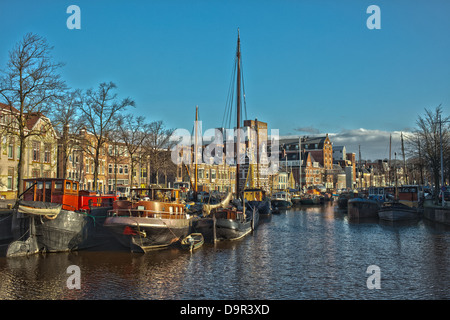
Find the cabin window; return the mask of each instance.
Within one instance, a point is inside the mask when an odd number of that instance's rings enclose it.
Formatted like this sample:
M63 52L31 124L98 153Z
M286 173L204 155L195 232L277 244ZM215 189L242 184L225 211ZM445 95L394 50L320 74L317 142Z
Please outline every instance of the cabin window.
M51 183L52 182L49 181L45 182L45 189L51 189Z
M73 183L73 190L76 191L77 191L78 187L78 184L77 183Z
M66 182L66 188L65 186L66 190L70 190L71 188L71 183L70 182Z
M55 181L54 188L56 190L61 190L62 188L62 182L58 181L56 183Z
M43 188L43 182L38 182L37 185L37 189L42 190Z

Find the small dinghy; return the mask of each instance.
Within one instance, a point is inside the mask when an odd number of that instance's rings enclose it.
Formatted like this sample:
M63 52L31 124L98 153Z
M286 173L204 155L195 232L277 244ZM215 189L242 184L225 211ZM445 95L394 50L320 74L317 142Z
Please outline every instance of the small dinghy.
M192 251L199 248L203 245L204 241L203 235L200 233L192 233L186 237L181 240L181 247L186 250Z

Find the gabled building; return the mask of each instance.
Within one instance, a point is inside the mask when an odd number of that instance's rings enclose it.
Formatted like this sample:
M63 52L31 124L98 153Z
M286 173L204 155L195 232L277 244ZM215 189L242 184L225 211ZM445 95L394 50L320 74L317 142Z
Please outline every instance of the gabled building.
M23 179L39 177L44 177L55 178L57 175L57 147L58 137L49 119L40 113L25 113L24 118L26 124L25 130L28 137L25 141L25 150L23 154ZM16 115L20 112L13 107L0 103L0 198L9 199L13 199L17 196L18 184L17 186L18 169L18 165L20 154L20 141L18 135L18 128Z

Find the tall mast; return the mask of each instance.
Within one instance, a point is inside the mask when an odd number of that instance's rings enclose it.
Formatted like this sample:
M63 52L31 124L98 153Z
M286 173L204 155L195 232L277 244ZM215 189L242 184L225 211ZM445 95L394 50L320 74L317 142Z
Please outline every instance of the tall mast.
M408 178L407 173L406 162L404 146L404 142L402 132L401 135L401 145L403 158L403 162L404 180L404 184L408 184Z
M240 170L239 162L240 156L240 125L241 93L241 88L240 63L241 65L240 58L241 60L240 51L240 41L239 28L238 30L237 51L236 55L237 63L237 126L236 157L236 196L239 200L240 194L240 182L239 184Z
M301 136L299 136L299 187L300 193L302 190L302 161L301 144Z
M391 181L391 176L390 171L391 173L391 147L392 137L390 134L390 141L389 150L389 154L388 171L388 184L390 187Z
M362 189L362 170L361 161L361 157L360 144L359 147L359 188Z

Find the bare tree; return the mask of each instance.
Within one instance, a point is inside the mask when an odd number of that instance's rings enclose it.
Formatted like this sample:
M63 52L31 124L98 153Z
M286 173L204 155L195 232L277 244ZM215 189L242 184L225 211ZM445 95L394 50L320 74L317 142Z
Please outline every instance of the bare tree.
M60 138L59 141L59 152L61 161L59 170L58 177L62 178L66 178L68 158L76 146L76 142L71 138L71 134L79 131L82 124L80 120L79 113L81 90L76 90L65 93L61 100L56 103L55 104L50 114L53 126L58 133Z
M425 113L423 116L419 116L416 122L417 127L414 133L407 140L409 150L409 154L419 157L421 166L424 166L429 169L435 186L435 200L438 197L440 184L440 139L439 124L442 114L442 108L440 105L433 110L425 109ZM443 126L442 131L442 139L445 155L444 159L448 159L448 148L450 137L448 127ZM449 116L442 119L443 122L449 120Z
M149 137L151 130L151 126L148 122L147 124L144 116L135 116L130 114L120 117L118 121L118 138L125 146L128 152L129 156L129 161L131 168L131 174L130 185L133 186L134 185L133 176L135 167L139 160L140 153L142 153L144 141Z
M17 170L17 184L19 194L23 192L23 184L21 183L24 173L24 157L26 141L30 136L36 136L41 134L41 130L32 130L26 126L31 119L37 115L42 115L47 113L55 100L58 100L65 89L65 84L58 73L58 70L63 64L53 62L50 53L52 49L44 38L32 33L28 33L15 46L9 53L9 59L6 69L1 71L2 75L0 81L0 96L9 107L9 118L11 122L7 127L8 134L17 136L19 141L20 148L18 165Z
M155 174L156 178L156 184L159 184L159 177L160 171L164 169L166 161L170 161L170 157L166 157L168 152L170 155L170 149L172 144L176 142L170 142L170 138L174 131L173 129L166 129L164 124L161 120L159 121L155 121L150 124L150 130L145 141L144 146L148 155L150 159L150 166Z
M87 132L81 138L81 146L86 154L91 156L94 160L94 180L93 184L94 190L98 189L97 181L100 151L104 146L105 142L109 139L109 136L116 126L117 118L122 111L128 107L136 104L130 98L126 98L119 101L117 94L112 92L117 88L113 82L99 84L98 90L89 89L83 94L80 106L81 114Z

